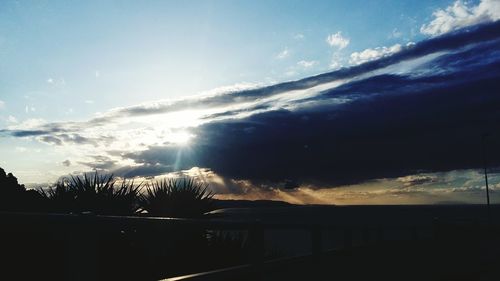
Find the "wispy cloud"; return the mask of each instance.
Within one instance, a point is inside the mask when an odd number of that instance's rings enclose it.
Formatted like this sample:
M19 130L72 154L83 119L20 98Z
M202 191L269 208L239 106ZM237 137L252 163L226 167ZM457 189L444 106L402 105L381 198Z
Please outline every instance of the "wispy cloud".
M298 62L297 61L297 65L298 65L304 68L310 68L316 65L318 62L314 60L302 60Z
M302 40L306 37L301 33L296 33L298 34L294 34L293 37L295 40Z
M433 36L439 35L464 27L497 20L500 19L500 1L496 0L481 0L479 4L475 6L470 6L465 2L458 0L452 5L444 9L438 9L433 14L434 19L430 23L422 25L420 29L421 33Z
M17 152L21 152L22 153L27 151L28 149L25 147L20 146L16 146L15 149Z
M390 32L389 38L401 38L403 34L398 28L394 28L391 33Z
M397 178L398 181L402 182L405 187L415 186L420 185L434 183L438 181L438 180L437 176L433 175L425 175L417 174L415 175L411 175Z
M332 56L332 58L330 62L329 67L332 70L337 70L344 66L345 59L342 55L337 52L334 52Z
M290 55L290 51L287 47L284 49L276 55L276 58L282 60L280 59L284 59L286 58Z
M18 122L17 118L11 115L9 115L6 120L7 120L8 123L13 124L18 123Z
M64 78L49 78L46 80L47 84L51 85L55 87L64 87L66 84L66 82Z
M353 65L358 65L366 62L375 60L379 59L383 57L389 56L401 51L404 48L400 44L396 44L389 47L379 47L371 49L366 49L360 52L353 52L350 56L349 63Z
M5 106L5 102L1 100L0 101L0 109L3 109Z
M350 41L350 39L343 36L342 35L342 34L339 30L337 33L331 34L327 36L326 41L331 47L334 47L338 49L339 50L341 50L345 48L349 45Z
M26 105L25 108L25 113L35 112L36 110L36 108L34 106L30 105Z

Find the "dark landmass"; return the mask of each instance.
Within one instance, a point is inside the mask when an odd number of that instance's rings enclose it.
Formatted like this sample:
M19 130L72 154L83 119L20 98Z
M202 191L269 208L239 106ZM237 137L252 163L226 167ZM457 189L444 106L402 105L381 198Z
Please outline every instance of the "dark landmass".
M214 199L214 203L215 209L239 208L257 208L280 207L286 207L297 206L287 202L282 201L270 200L228 200Z

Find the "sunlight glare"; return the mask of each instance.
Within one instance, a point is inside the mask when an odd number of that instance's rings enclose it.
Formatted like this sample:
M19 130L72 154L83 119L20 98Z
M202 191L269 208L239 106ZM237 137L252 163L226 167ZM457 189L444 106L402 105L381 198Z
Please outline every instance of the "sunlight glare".
M168 137L168 141L174 144L181 145L183 146L188 145L193 137L193 135L187 132L183 131L179 132L171 133Z

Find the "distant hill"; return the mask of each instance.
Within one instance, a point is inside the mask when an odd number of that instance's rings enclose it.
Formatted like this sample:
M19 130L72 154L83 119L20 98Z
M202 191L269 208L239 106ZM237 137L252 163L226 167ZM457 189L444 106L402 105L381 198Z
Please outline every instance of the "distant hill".
M289 207L294 205L283 201L269 200L226 200L214 199L215 203L215 209L238 208L252 208L283 207Z

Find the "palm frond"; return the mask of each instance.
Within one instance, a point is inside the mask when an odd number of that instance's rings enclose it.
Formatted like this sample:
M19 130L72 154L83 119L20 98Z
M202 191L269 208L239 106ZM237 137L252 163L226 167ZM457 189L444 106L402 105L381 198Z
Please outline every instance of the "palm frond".
M197 181L191 178L184 178L182 179L166 179L150 183L146 185L146 191L140 195L139 200L140 205L143 210L147 211L149 215L175 217L198 217L213 209L213 192L208 189L208 185Z

